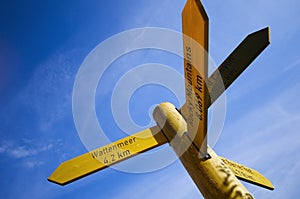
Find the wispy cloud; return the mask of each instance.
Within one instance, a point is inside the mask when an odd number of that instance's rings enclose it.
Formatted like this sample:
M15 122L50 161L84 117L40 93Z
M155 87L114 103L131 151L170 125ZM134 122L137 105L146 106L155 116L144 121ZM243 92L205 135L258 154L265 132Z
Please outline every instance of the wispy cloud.
M287 66L284 70L284 72L287 72L294 69L295 67L300 68L300 59L298 59L294 61Z
M12 107L16 104L30 110L34 117L31 119L36 119L35 123L39 125L39 131L43 132L47 132L51 131L53 125L64 117L65 117L69 110L71 110L71 101L72 85L75 77L77 66L75 63L77 59L72 59L72 57L76 57L77 52L73 51L67 52L59 52L59 51L51 56L43 63L39 65L26 86L12 102Z
M17 140L4 140L0 142L0 155L5 156L12 159L12 160L16 160L21 161L22 165L26 168L33 168L42 165L44 162L43 158L40 157L41 153L48 152L54 148L52 146L60 144L56 141L50 141L47 143L41 143L36 140L31 140L30 143L22 141L18 142Z

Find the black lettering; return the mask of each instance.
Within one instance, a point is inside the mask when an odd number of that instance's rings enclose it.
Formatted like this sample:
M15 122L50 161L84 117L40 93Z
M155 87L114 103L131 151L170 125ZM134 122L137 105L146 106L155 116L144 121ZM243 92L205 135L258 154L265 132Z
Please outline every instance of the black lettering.
M119 159L122 159L123 157L122 153L118 152L117 154Z
M125 156L125 157L130 155L130 151L128 150L127 150L123 152L123 156Z
M92 152L92 156L93 158L97 158L98 156L98 150Z
M191 53L191 47L187 46L186 46L186 51L190 53Z
M119 148L123 148L124 147L124 143L122 142L121 142L117 144L118 149Z
M122 159L130 155L130 151L129 150L125 150L127 151L119 152L117 153L118 157L118 159Z
M103 149L103 153L106 154L108 153L108 151L106 147Z
M196 88L199 92L203 93L203 78L199 75L197 75L197 83Z
M111 154L111 161L114 162L115 161L114 154Z

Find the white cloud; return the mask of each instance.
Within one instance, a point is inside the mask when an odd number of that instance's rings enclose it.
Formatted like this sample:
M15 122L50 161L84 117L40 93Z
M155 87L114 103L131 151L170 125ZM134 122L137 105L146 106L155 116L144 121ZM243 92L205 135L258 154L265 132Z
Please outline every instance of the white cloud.
M42 165L44 162L40 155L45 152L52 150L53 146L58 144L57 142L53 141L51 141L47 143L40 143L35 140L31 140L29 144L25 142L29 141L28 140L24 142L25 141L21 141L19 144L16 140L14 141L9 141L5 140L0 142L0 154L4 155L14 160L16 160L20 161L22 165L26 168L33 168Z
M77 66L75 65L76 59L71 57L77 57L77 51L71 51L63 53L56 51L58 52L51 56L46 61L38 66L34 72L28 83L21 91L11 102L9 106L4 108L8 110L5 119L7 123L11 123L11 118L18 117L19 111L24 111L25 108L31 115L31 124L33 123L37 124L39 128L39 132L48 132L52 130L53 125L67 115L69 109L71 111L71 97L73 81L74 79Z
M284 72L290 71L294 69L296 67L300 68L300 59L298 59L294 61L290 64L284 69Z
M35 160L31 160L33 159L29 160L25 160L23 164L24 164L25 167L31 169L42 165L45 163L43 161Z
M38 152L38 150L34 149L29 149L24 146L14 146L13 148L9 148L7 151L8 155L13 158L16 158L17 159L26 157L36 155Z

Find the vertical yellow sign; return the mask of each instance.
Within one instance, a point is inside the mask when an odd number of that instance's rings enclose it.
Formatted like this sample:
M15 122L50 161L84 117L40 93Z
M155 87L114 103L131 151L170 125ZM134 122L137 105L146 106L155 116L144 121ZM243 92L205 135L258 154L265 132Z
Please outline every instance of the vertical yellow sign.
M182 13L182 31L184 35L183 38L184 65L185 81L186 104L182 110L182 113L186 120L188 128L188 136L194 140L193 142L199 150L201 155L204 156L207 154L207 140L206 136L207 132L207 107L206 102L208 98L207 95L207 89L205 83L207 77L208 53L208 18L200 0L188 0Z

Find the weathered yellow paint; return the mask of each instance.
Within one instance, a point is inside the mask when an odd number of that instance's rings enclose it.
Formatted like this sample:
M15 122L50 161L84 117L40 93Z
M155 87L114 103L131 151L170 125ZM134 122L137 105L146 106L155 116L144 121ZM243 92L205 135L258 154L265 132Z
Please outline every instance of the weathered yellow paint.
M204 156L207 154L207 140L206 136L207 130L207 107L206 109L207 93L205 83L207 78L208 66L207 67L208 59L208 22L209 20L200 0L187 0L184 8L182 12L182 31L184 35L183 38L184 64L185 85L186 101L186 105L182 110L187 122L189 136L192 138L201 155Z
M64 185L87 175L95 172L105 168L111 165L136 155L140 153L161 145L167 143L166 139L157 126L150 128L117 141L84 154L76 157L60 164L58 168L52 173L48 179L50 181L62 185Z
M204 159L200 157L197 149L185 133L181 136L177 136L178 133L187 132L187 125L185 121L172 104L168 103L161 103L154 111L153 116L158 125L162 128L162 131L169 140L172 140L170 144L180 159L182 163L202 194L207 199L217 199L221 198L232 199L252 199L253 197L243 185L235 176L233 173L212 149L208 147L208 153L212 157L208 159Z
M265 177L260 173L257 171L253 169L237 163L222 157L220 157L222 160L231 170L235 175L237 177L242 180L268 189L273 190L274 188L273 184Z

